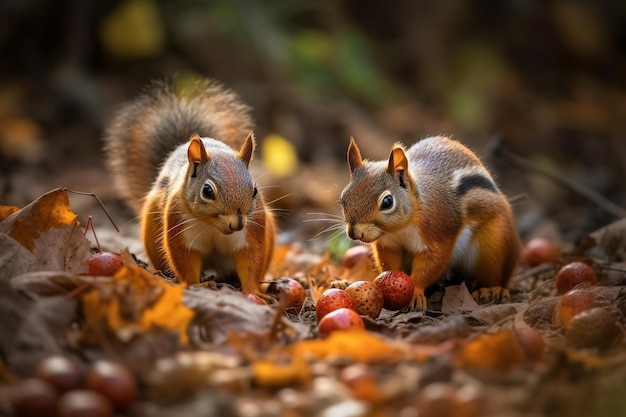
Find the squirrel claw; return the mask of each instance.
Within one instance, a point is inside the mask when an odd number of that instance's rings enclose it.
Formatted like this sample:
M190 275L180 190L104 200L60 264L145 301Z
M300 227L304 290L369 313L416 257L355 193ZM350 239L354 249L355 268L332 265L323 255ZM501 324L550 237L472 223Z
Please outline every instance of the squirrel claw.
M344 279L339 279L341 280L335 280L331 282L330 287L332 288L336 288L344 290L350 285L350 282L348 280Z
M485 288L481 288L477 290L472 293L473 298L480 304L495 303L501 303L506 302L510 300L510 293L508 289L501 287L487 287Z
M405 310L408 311L425 311L427 308L427 299L423 291L416 288L413 296L411 300Z

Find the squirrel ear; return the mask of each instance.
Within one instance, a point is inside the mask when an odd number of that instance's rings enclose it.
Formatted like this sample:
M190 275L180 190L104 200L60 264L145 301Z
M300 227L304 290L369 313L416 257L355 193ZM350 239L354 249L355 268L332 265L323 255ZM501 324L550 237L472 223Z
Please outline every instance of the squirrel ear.
M251 131L248 135L238 154L238 158L241 159L248 167L252 158L256 145L254 133Z
M362 157L359 149L353 137L351 137L350 142L347 153L347 160L348 164L351 174L359 167L363 165Z
M188 159L191 164L203 164L208 162L209 156L203 143L200 137L196 132L191 136L188 148Z
M408 160L402 148L397 146L391 150L388 162L387 172L393 175L395 173L408 171Z

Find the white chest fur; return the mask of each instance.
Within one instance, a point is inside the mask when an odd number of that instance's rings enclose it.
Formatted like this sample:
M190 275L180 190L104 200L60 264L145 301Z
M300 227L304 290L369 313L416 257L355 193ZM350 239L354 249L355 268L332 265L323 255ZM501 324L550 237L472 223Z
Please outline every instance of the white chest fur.
M208 224L197 220L190 220L191 225L183 232L185 236L185 242L187 242L189 249L197 250L202 254L206 256L212 254L231 255L236 251L246 246L246 234L245 229L228 235L225 235L215 228Z
M385 247L400 250L405 250L410 253L416 253L424 251L428 249L422 240L418 229L412 226L408 226L395 233L387 233L378 239L378 244Z

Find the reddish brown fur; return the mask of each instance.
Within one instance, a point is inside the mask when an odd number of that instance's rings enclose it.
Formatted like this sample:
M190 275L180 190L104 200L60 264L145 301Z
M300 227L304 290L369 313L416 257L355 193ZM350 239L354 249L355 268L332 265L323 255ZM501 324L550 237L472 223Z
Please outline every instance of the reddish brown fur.
M471 271L463 271L466 277L479 287L487 288L486 293L498 297L503 292L516 265L520 247L510 206L505 197L501 193L477 187L469 189L461 198L455 194L453 173L467 169L478 169L481 177L490 178L478 158L463 145L455 141L435 138L429 145L413 147L406 152L400 145L393 148L384 166L379 162L364 162L357 145L352 138L348 151L348 163L352 176L352 181L342 194L342 202L348 228L353 224L375 223L387 235L392 235L409 225L413 225L426 249L411 253L383 242L382 236L372 243L374 257L378 270L404 270L412 276L415 286L411 309L422 310L426 308L425 290L437 281L449 267L457 239L465 225L472 225L473 229L471 241L477 249ZM413 208L409 216L400 221L392 218L386 224L377 207L373 207L371 195L376 195L391 186L383 177L382 169L395 178L393 187L397 187L401 172L408 191L398 192L397 197L407 195L409 200L402 202Z
M203 254L190 248L183 231L186 226L182 213L189 215L198 212L191 205L196 203L187 200L184 190L194 163L205 164L213 149L206 149L199 136L218 138L232 149L232 158L239 157L247 166L255 149L248 107L240 102L236 95L212 80L201 80L181 92L176 92L172 87L158 82L146 93L122 109L107 132L106 147L108 158L118 188L127 201L141 217L141 233L147 253L155 268L174 275L187 284L198 284L203 264ZM259 282L264 278L272 254L275 236L275 226L273 216L266 208L262 195L259 193L253 216L245 227L247 246L234 253L234 261L243 291L260 294ZM187 161L174 158L161 168L169 153L185 143L189 143L187 148L188 168L182 170ZM224 165L220 182L228 195L229 177L243 175L235 166ZM162 175L160 183L155 183L160 167ZM185 181L179 183L180 175L186 175ZM231 148L242 146L238 152Z

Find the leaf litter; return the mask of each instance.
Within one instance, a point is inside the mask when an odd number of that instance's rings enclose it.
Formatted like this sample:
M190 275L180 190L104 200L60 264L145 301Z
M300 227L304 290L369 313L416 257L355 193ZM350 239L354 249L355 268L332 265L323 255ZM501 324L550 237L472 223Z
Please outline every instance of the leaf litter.
M98 358L108 358L122 363L136 375L143 388L140 400L128 415L200 415L198 409L214 410L213 415L254 416L277 415L300 416L350 415L359 416L416 416L543 415L550 409L561 415L572 410L571 402L579 403L581 410L613 401L611 391L586 405L583 398L565 400L564 387L574 387L581 378L604 385L626 375L624 330L626 306L623 221L619 221L598 231L568 253L562 253L555 264L532 268L522 266L511 282L512 301L499 305L477 305L464 284L436 288L430 296L431 309L424 312L383 311L377 319L364 318L366 330L338 331L323 339L317 332L314 306L318 296L336 280L373 280L375 273L367 257L348 267L328 254L309 253L303 245L280 245L269 269L272 277L292 276L305 284L307 297L300 312L284 312L280 303L258 306L227 285L185 287L148 270L123 248L112 248L122 255L124 266L112 277L86 275L91 246L69 204L67 190L57 189L45 194L22 209L0 207L4 220L0 224L0 334L0 340L2 395L18 379L31 376L39 360L58 353L73 358L84 366ZM577 349L566 342L564 327L554 320L560 297L555 291L554 276L559 267L575 258L591 262L599 273L600 283L591 288L603 308L609 309L620 332L607 348ZM433 414L432 406L447 397L447 414Z

